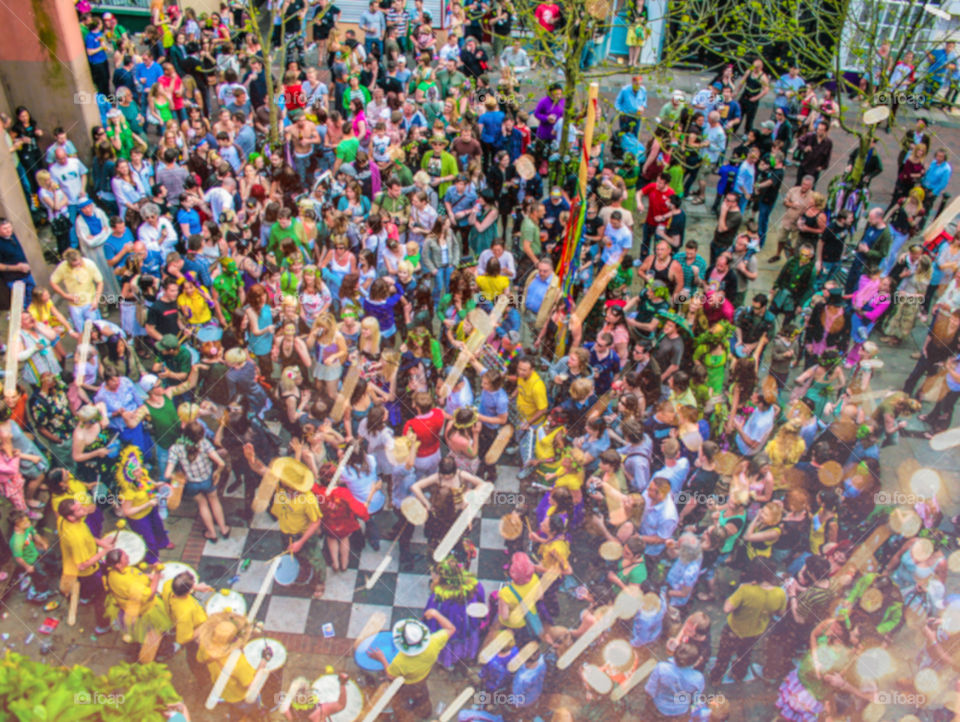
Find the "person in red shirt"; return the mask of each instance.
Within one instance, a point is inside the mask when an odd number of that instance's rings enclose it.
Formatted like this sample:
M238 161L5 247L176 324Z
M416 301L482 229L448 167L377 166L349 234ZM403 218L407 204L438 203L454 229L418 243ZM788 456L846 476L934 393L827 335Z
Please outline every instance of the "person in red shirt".
M176 73L173 63L168 62L163 64L163 75L158 79L158 83L163 87L167 94L171 99L171 108L181 121L186 119L184 107L184 102L182 82L180 78Z
M305 108L305 96L299 76L297 72L289 69L284 76L284 100L286 109L288 113L294 110L301 110Z
M649 204L643 228L642 243L640 257L644 258L649 254L651 240L655 238L657 225L672 211L666 199L674 194L674 190L669 186L670 176L664 173L657 177L655 181L647 184L636 192L636 203L638 212L644 212L644 198L649 198Z
M412 401L417 413L415 417L407 421L403 428L404 436L412 429L419 442L419 446L414 466L418 480L437 472L441 454L440 447L444 422L444 416L442 410L435 406L431 395L427 392L418 392L412 395Z
M535 16L538 22L544 30L551 33L555 30L560 14L560 10L559 6L553 3L542 3L535 8Z

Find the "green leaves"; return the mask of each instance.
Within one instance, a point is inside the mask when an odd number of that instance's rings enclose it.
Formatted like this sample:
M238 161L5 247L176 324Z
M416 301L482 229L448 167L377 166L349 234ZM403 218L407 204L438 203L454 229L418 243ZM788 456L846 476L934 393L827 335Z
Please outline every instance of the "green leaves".
M64 720L78 721L88 719L109 722L136 720L140 722L161 722L166 706L181 699L172 684L170 672L165 665L154 663L146 665L122 663L109 669L106 675L97 676L88 667L54 667L8 651L0 661L0 709L8 710L18 722L56 722Z

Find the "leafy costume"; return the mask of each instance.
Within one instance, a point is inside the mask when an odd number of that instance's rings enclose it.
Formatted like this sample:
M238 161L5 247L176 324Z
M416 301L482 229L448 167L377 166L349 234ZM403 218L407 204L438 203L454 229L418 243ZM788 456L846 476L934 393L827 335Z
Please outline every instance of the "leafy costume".
M223 258L221 262L222 271L213 282L213 287L217 294L226 323L230 324L233 314L239 309L240 291L243 285L236 263L233 259Z

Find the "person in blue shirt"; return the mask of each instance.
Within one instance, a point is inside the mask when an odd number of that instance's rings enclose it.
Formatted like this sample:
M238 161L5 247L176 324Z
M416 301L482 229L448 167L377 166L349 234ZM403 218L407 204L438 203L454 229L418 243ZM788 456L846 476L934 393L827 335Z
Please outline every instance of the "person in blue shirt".
M741 214L745 213L747 204L750 200L753 194L756 175L756 164L760 156L760 152L758 148L754 147L749 150L746 158L739 166L735 180L733 191L738 195L739 207Z
M621 211L614 210L610 215L610 219L604 230L603 241L603 248L601 254L602 265L618 262L623 255L631 249L633 241L633 234L630 228L623 223Z
M638 75L632 77L631 84L622 88L615 99L615 108L619 114L619 125L621 133L636 133L639 129L639 116L645 112L647 105L647 90L642 84L642 77Z
M487 110L479 116L478 121L480 128L480 141L483 154L483 167L485 172L489 170L494 155L497 149L499 138L502 134L505 113L499 109L497 98L493 95L488 95L483 102Z
M733 97L733 92L731 88L725 87L722 92L722 101L717 105L717 109L720 114L721 125L729 132L733 132L739 124L742 113L739 103Z
M673 657L656 665L653 670L644 687L658 713L669 719L678 719L690 714L693 703L697 702L705 687L704 674L693 668L700 655L696 647L687 642L677 647Z
M85 46L91 73L91 76L99 94L108 95L110 91L110 76L106 41L103 35L103 22L98 16L92 22L91 28L85 39Z
M947 159L947 151L942 148L936 151L934 157L923 177L922 184L924 191L924 211L929 212L934 203L936 198L944 192L949 184L952 174L952 168Z
M478 407L478 416L481 426L478 443L480 449L488 449L496 437L498 431L508 421L509 398L503 387L504 376L498 370L492 369L486 371L481 378L481 390ZM496 465L487 465L481 455L478 475L488 481L496 482Z
M465 175L461 174L457 176L453 185L448 188L443 198L443 202L446 208L448 217L455 221L457 229L461 236L463 253L467 254L469 231L471 227L469 217L478 199L475 191Z
M187 237L186 250L183 260L183 269L184 274L192 274L201 285L208 289L213 289L213 279L210 273L210 264L209 260L201 254L203 243L203 237L198 233L194 233Z
M547 667L545 657L538 651L514 674L511 689L517 707L529 709L538 702L542 694Z
M155 62L152 56L148 53L143 55L143 60L135 66L134 72L141 105L141 113L146 115L146 106L149 89L156 83L163 74L162 66Z
M790 115L790 107L794 100L805 87L806 83L799 74L799 69L795 64L788 69L788 73L780 77L774 84L775 96L775 107L783 109L786 116Z
M124 219L120 216L112 216L110 220L111 234L107 236L103 246L104 254L108 264L117 272L123 269L129 254L133 252L135 240L132 232L126 225Z
M955 42L947 42L944 47L935 49L927 53L927 58L929 65L926 72L927 80L924 89L928 104L935 97L948 77L958 70L957 65L958 56L955 50L956 46Z
M180 194L178 199L180 208L177 213L176 218L177 226L181 233L181 237L187 237L193 234L201 233L202 229L202 224L199 213L195 208L196 202L196 196L184 192Z

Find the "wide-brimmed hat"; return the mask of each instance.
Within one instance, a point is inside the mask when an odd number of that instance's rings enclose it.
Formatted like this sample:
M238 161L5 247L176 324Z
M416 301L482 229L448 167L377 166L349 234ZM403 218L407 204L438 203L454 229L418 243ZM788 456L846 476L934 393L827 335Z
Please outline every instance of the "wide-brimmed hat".
M436 134L431 137L430 142L431 145L441 145L446 148L449 143L448 139L445 136Z
M212 659L219 659L228 655L234 650L243 646L250 623L244 616L232 611L224 611L213 614L197 628L197 641L200 648Z
M418 619L408 618L398 621L394 626L392 632L393 641L399 652L408 656L415 656L425 651L429 643L431 633L428 627Z
M163 351L179 350L180 344L176 336L172 334L165 334L155 345L158 350Z
M268 473L276 476L281 484L292 490L300 492L309 492L314 486L314 476L310 469L300 462L290 457L278 457L271 462Z

